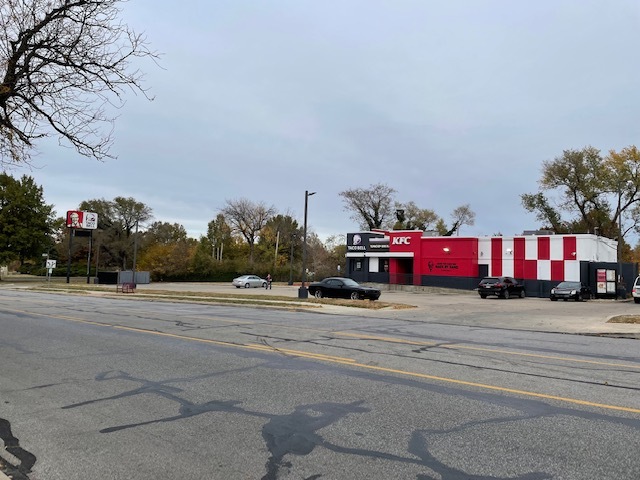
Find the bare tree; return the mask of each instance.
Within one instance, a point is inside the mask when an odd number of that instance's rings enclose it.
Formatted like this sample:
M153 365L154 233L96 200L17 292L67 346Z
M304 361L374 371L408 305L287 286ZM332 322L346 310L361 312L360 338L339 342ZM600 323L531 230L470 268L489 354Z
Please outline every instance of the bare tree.
M470 208L470 204L466 204L454 209L451 215L453 223L452 227L449 231L445 233L445 236L450 236L456 232L459 234L460 228L464 225L473 226L475 223L475 214Z
M250 248L250 262L253 263L254 253L254 246L261 230L274 215L276 211L273 206L268 207L262 202L256 204L245 198L236 200L226 200L226 206L220 211L228 221L233 230L243 236Z
M359 188L343 191L338 194L343 197L344 209L352 212L352 219L359 223L361 228L367 228L370 230L384 228L390 228L393 224L393 197L396 192L396 190L384 184L371 185L368 189Z
M28 162L35 141L53 134L59 137L60 142L72 145L80 154L100 160L114 156L109 154L114 119L113 112L124 104L123 95L128 88L149 98L142 84L143 74L131 65L134 59L144 57L157 60L158 54L149 50L146 38L121 22L119 4L127 0L3 0L0 4L0 166Z

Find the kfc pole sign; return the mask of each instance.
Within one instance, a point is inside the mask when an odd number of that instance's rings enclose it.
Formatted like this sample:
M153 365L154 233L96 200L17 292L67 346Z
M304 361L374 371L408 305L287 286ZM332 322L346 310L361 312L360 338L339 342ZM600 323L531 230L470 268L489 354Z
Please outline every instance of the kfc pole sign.
M98 220L98 216L95 212L77 211L67 211L66 224L67 228L84 229L91 229L89 230L97 229Z

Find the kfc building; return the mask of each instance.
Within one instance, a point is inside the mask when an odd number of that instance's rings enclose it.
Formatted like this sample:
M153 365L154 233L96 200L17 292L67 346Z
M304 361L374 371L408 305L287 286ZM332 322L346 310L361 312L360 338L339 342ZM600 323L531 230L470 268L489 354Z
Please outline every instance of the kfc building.
M347 235L347 275L357 281L403 285L431 286L471 290L476 288L481 278L488 276L510 276L524 281L528 296L548 297L551 288L562 281L581 281L597 292L598 275L604 270L620 272L617 262L617 241L591 234L545 235L532 234L509 237L486 237L428 236L421 231L377 230L369 232L351 233ZM622 264L622 279L630 286L636 274L635 264Z

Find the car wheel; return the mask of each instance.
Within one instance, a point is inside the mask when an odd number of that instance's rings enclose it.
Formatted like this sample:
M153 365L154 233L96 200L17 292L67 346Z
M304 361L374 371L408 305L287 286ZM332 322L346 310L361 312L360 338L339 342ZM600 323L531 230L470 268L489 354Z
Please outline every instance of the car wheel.
M636 297L634 297L634 301L636 304L640 304L640 298Z
M482 299L486 299L487 297L487 295L485 294L480 294L480 296Z
M320 289L319 289L315 291L314 296L317 298L322 298L323 296L322 290Z
M246 288L250 288L250 284L248 283L247 283L243 286Z
M580 293L578 293L576 297L576 301L578 302L582 302L583 300L582 294Z
M552 301L556 301L559 300L555 297L550 297L550 300Z
M510 298L510 294L508 290L505 290L503 293L503 295L504 299L508 299Z
M522 290L519 295L520 298L525 298L526 296L526 294L524 290Z
M350 296L351 299L354 300L358 300L359 298L359 294L356 292L352 292Z
M240 286L236 285L236 288L240 288Z
M267 287L267 283L265 282L262 283L262 288L266 288Z

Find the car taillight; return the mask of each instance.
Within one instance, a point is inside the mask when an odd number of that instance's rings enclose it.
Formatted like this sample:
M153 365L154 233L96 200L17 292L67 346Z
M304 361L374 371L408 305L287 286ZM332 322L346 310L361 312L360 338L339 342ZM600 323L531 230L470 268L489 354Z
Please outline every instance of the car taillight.
M503 285L501 283L498 283L494 284L495 287L502 288Z

